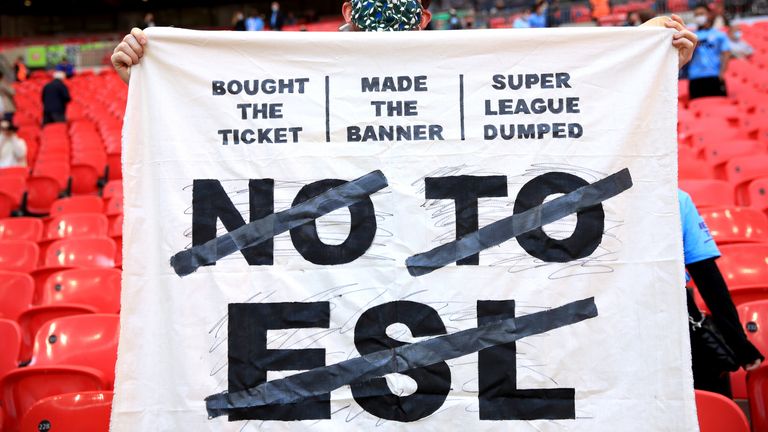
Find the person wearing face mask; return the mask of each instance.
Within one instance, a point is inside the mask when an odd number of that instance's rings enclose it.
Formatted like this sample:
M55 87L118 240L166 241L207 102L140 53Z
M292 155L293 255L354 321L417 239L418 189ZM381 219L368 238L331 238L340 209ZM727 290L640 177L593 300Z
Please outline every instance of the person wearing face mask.
M728 33L731 50L731 54L733 58L749 58L753 53L755 49L742 39L742 33L738 25L734 24L729 27Z
M696 32L699 42L688 70L690 99L712 96L727 96L724 78L730 56L731 47L727 35L713 27L713 15L707 5L702 3L696 6L694 10L695 16Z

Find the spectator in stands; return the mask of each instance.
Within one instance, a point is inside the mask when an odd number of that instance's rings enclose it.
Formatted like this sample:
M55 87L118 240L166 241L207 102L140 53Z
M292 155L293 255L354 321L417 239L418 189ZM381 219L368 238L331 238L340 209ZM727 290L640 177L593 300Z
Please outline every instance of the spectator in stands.
M257 10L250 10L248 16L245 21L245 27L247 31L260 31L264 30L265 24L264 20Z
M232 22L233 30L236 31L245 31L246 29L246 25L245 18L243 12L239 11L238 11L233 15Z
M746 370L756 369L764 359L763 355L748 341L725 282L715 261L721 255L709 231L688 194L678 190L678 194L683 234L684 262L700 293L711 313L711 317L726 342L735 354L739 364ZM694 383L695 388L719 393L731 398L729 377L727 371L720 370L715 359L708 358L696 349L695 343L692 352ZM695 321L701 321L701 315L689 292L688 299L689 316Z
M711 96L727 96L724 78L730 56L730 45L727 35L713 27L713 16L708 5L702 3L696 6L694 11L697 28L696 34L699 42L688 70L690 99Z
M546 10L546 26L551 28L552 27L560 27L560 0L550 0Z
M386 14L375 8L368 10L361 10L361 0L351 0L343 3L342 13L346 23L340 30L347 31L404 30L424 30L431 20L431 14L428 9L431 0L412 0L402 5L399 16L393 16L391 10ZM111 58L114 67L124 82L128 83L130 75L131 66L139 63L144 53L144 46L149 42L146 34L140 29L134 28L116 47ZM675 15L670 18L654 20L647 25L662 26L676 30L672 37L672 45L678 50L679 68L690 62L696 43L696 35L686 29L682 19Z
M16 109L14 99L15 91L11 85L4 80L4 73L0 69L0 120L6 120L12 123Z
M525 9L522 14L515 18L513 22L513 28L530 28L529 19L530 19L531 11L530 9Z
M458 16L457 10L452 8L449 10L448 29L451 30L460 30L463 28L461 20Z
M26 162L27 146L25 141L16 134L17 129L10 121L4 120L0 122L0 168L4 168L16 166L26 166Z
M21 82L24 81L28 78L29 72L27 66L25 65L23 57L19 56L14 64L14 73L17 81Z
M638 26L642 24L642 22L638 11L631 11L627 16L627 20L624 26Z
M749 44L742 39L742 33L738 24L732 24L729 28L728 32L729 42L731 49L731 55L735 58L748 58L753 54L754 50Z
M63 71L56 71L53 75L53 80L44 86L42 91L43 113L43 125L51 123L62 122L66 122L66 108L71 99L67 86L63 82L65 76Z
M145 15L143 23L143 28L147 28L156 26L156 25L153 13L150 12Z
M533 8L528 21L530 28L542 28L546 27L546 11L547 5L544 0L538 0Z
M54 70L64 72L66 78L70 78L74 76L74 65L70 63L67 57L65 55L56 66Z
M281 31L283 27L284 23L284 16L280 9L280 5L279 2L271 2L271 12L269 24L271 29L275 31Z

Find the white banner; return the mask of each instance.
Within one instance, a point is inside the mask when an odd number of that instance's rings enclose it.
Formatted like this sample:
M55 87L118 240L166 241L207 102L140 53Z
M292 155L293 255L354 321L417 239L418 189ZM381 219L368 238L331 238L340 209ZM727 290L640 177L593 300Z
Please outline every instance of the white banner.
M302 430L398 430L406 425L420 430L619 431L696 431L683 277L681 232L676 190L676 56L669 29L582 29L328 34L208 32L151 27L145 58L132 72L124 132L125 239L121 333L112 426L115 431Z

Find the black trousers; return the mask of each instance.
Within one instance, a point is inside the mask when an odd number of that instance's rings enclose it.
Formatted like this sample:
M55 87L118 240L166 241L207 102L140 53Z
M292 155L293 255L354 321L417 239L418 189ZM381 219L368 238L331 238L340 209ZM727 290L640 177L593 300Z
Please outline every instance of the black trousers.
M709 77L703 78L693 79L689 81L689 97L691 100L702 97L719 96L727 96L727 93L725 83L718 78L720 77Z

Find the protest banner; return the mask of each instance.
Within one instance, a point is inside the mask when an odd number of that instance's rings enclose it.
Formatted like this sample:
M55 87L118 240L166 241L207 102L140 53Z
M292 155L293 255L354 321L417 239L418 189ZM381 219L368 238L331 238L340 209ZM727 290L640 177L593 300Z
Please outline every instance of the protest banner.
M685 301L680 220L676 190L676 55L668 29L572 29L513 31L303 34L208 32L151 27L145 58L132 71L124 133L125 243L121 327L112 430L341 430L362 428L438 430L625 431L696 430Z

